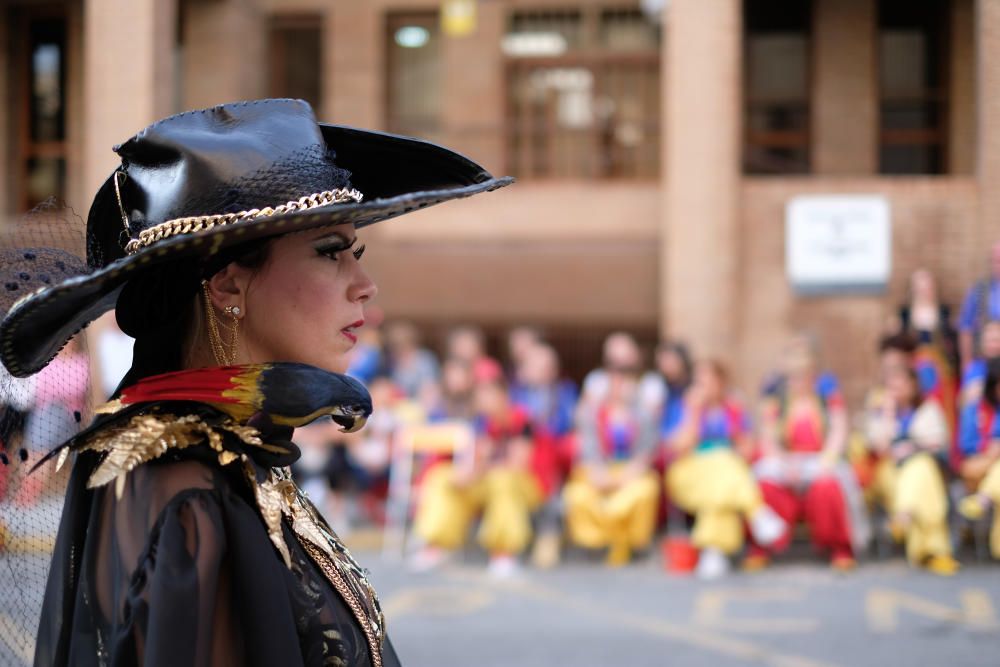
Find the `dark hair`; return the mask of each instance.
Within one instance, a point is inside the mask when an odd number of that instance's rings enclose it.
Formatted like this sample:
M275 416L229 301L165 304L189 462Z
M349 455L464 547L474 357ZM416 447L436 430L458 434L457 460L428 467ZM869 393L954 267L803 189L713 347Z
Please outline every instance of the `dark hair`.
M904 366L894 370L904 375L910 382L913 390L908 398L911 404L911 407L915 408L921 404L925 398L923 389L920 382L919 376L915 368L911 366Z
M987 402L995 408L1000 408L1000 397L997 396L998 392L998 386L1000 386L1000 357L995 357L987 360L987 373L984 385L984 397Z
M681 385L682 388L689 386L692 380L693 370L693 361L687 345L679 341L662 341L657 347L656 353L658 354L669 352L674 354L680 359L683 370L684 378Z
M185 348L192 336L192 330L201 320L199 297L202 280L210 277L231 263L256 271L263 267L270 255L270 238L224 251L204 261L191 260L175 263L126 283L119 296L116 307L116 319L122 331L135 339L132 364L115 393L146 377L184 369Z
M891 350L899 351L908 354L912 354L918 348L918 341L912 334L905 332L900 332L882 337L879 342L878 350L881 353Z

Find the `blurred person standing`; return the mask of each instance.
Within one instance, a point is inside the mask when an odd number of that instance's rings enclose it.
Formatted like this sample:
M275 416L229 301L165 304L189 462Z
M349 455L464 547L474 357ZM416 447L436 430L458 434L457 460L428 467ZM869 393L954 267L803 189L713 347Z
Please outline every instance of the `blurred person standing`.
M921 390L924 395L935 398L948 420L949 432L954 433L957 427L956 401L958 396L958 363L957 334L950 321L951 315L950 308L939 301L936 282L932 273L925 269L918 269L910 276L909 301L899 309L900 332L913 335L917 342L914 358L914 365L920 379Z
M499 362L487 354L485 336L482 330L477 327L469 325L454 327L447 336L446 359L457 359L466 363L472 368L474 376L477 380L491 380L504 374Z
M1000 357L1000 320L992 320L985 323L982 330L978 354L965 368L963 372L960 393L960 404L965 405L978 402L982 395L983 388L987 373L988 360L993 358Z
M449 358L443 363L441 381L437 392L428 408L427 413L429 421L460 420L473 420L476 414L474 398L474 392L476 384L472 366L465 361L455 358Z
M959 317L959 348L962 370L979 354L981 333L986 322L1000 319L1000 239L992 245L989 261L989 273L987 277L975 283L968 291Z
M941 469L946 460L951 438L945 414L936 398L923 395L916 370L908 367L895 367L888 370L880 405L869 407L866 429L869 446L880 460L875 473L874 490L889 514L891 531L895 540L905 542L907 558L912 566L927 568L930 572L941 575L953 575L959 567L953 556L947 520L948 510L948 497Z
M992 507L993 521L990 536L990 549L994 558L1000 559L1000 471L1000 356L988 360L983 392L980 399L963 407L961 418L960 446L964 457L960 471L961 478L970 494L959 503L959 512L969 520L980 520Z
M869 535L868 517L855 474L844 459L848 433L848 422L846 406L835 375L818 371L815 344L809 336L801 335L792 339L786 348L782 362L783 373L767 387L761 414L761 455L753 466L766 502L791 526L801 518L808 524L812 541L817 550L828 555L833 569L851 570L856 564L854 553L867 543ZM751 570L767 566L771 556L787 547L792 537L790 528L784 536L769 548L752 541L744 567Z
M419 397L427 385L437 381L439 374L438 362L434 354L420 345L420 336L418 330L411 322L396 321L386 327L386 341L387 363L389 375L399 388L410 398Z
M898 332L913 334L921 344L934 344L941 356L952 368L958 368L958 333L952 324L952 310L948 305L940 302L936 279L929 270L921 268L910 275L908 299L898 310L899 323Z
M520 325L510 330L507 335L508 377L512 386L518 382L517 370L524 361L527 354L532 347L545 342L540 330L535 327L527 325Z
M695 515L691 541L700 551L696 574L701 578L714 579L724 575L730 568L729 558L743 547L745 519L758 544L768 545L780 538L786 529L785 523L765 502L747 461L752 449L750 422L744 408L730 393L725 367L715 359L699 362L695 370L694 381L685 396L679 425L671 442L676 457L666 473L667 487L671 500L686 512Z
M595 402L577 411L579 447L577 463L563 491L568 538L575 545L591 549L608 548L607 564L620 567L630 561L634 550L646 548L650 543L655 527L660 487L656 474L650 468L657 441L656 423L641 396L637 368L612 366L602 371L604 386L601 397L595 397L592 386L589 400Z
M498 576L509 576L519 568L518 558L530 543L532 536L532 514L542 501L542 487L532 469L534 438L527 413L510 402L506 382L501 377L476 384L475 395L477 440L474 465L468 470L461 470L450 462L439 462L428 470L422 481L414 531L423 544L411 563L415 570L431 569L449 559L450 554L464 546L472 519L482 514L477 540L490 556L490 572Z

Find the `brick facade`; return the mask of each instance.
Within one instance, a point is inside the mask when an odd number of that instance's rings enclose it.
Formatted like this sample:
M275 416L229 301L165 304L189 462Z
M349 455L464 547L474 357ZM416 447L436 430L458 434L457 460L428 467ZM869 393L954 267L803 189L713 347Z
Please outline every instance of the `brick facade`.
M641 181L526 181L504 192L436 208L368 232L370 266L383 287L380 302L389 314L439 321L476 320L498 329L525 321L592 332L626 326L684 336L698 352L720 355L734 366L739 384L751 392L790 332L805 328L821 334L827 364L843 375L851 400L857 400L873 373L875 340L905 291L906 275L920 265L937 273L945 299L954 305L983 264L986 245L1000 234L1000 1L952 0L948 177L876 177L878 119L874 0L814 0L810 123L813 175L793 178L745 177L740 171L741 95L741 2L737 0L671 0L663 30L661 179ZM319 15L324 36L321 64L322 114L331 121L377 128L386 127L386 12L439 9L438 0L171 0L70 0L70 108L69 201L79 212L115 162L109 146L175 107L195 107L266 94L266 20L275 13ZM893 279L884 295L806 298L793 296L784 274L784 206L790 197L804 193L880 193L893 203ZM624 4L616 0L543 3L533 0L493 0L479 3L477 30L470 36L446 38L441 53L443 111L440 139L500 173L505 169L506 74L499 42L513 8ZM103 37L112 33L135 42L135 48L108 48ZM175 11L181 13L179 47L168 38ZM8 121L0 151L15 150L14 130ZM0 209L14 207L11 186L0 188ZM128 35L120 36L124 11L130 15Z

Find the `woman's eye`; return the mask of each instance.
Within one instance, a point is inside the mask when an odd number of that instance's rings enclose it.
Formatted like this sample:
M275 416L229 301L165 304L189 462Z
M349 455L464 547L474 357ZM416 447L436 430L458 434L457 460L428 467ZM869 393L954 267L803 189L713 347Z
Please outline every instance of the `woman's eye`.
M355 260L360 260L364 254L366 247L365 245L361 245L353 251L353 253Z
M336 261L339 253L343 252L347 248L339 247L333 247L329 248L316 248L317 253L330 259Z

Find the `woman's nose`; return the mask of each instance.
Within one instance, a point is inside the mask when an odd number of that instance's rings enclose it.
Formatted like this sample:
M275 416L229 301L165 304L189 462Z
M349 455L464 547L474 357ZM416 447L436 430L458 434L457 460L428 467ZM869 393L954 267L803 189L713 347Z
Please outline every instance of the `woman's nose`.
M358 265L356 278L351 287L349 297L353 301L357 301L363 303L372 299L378 294L378 289L374 282L362 268Z

